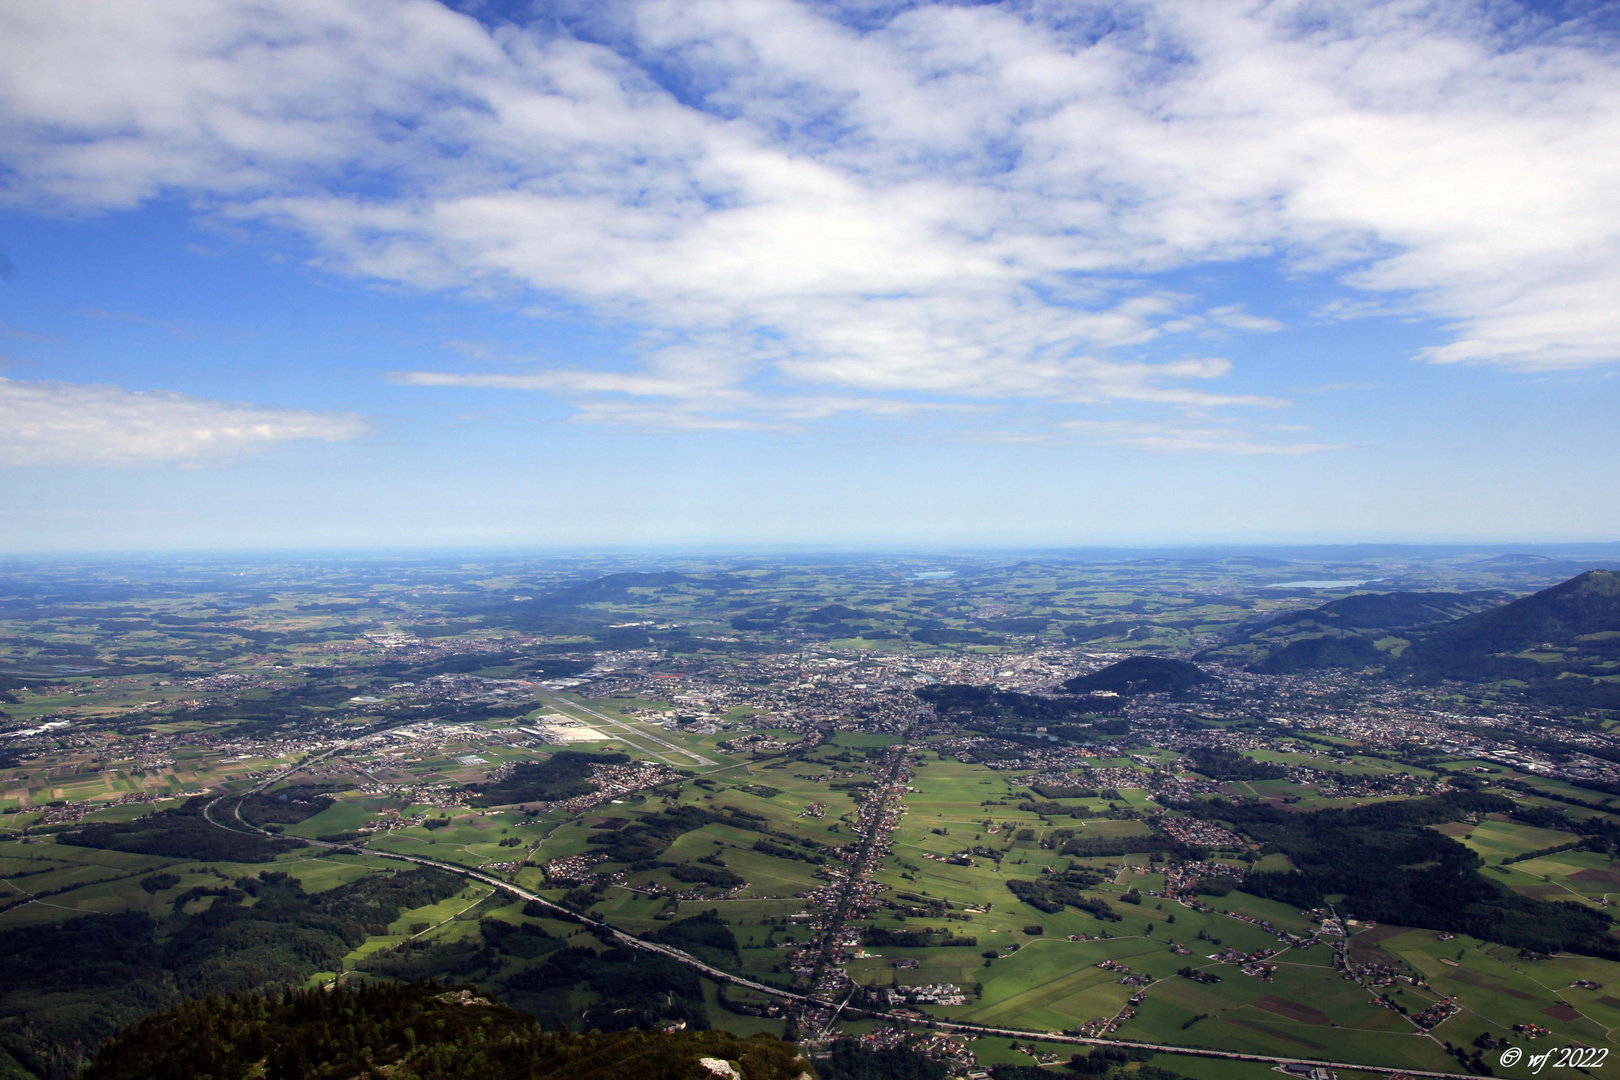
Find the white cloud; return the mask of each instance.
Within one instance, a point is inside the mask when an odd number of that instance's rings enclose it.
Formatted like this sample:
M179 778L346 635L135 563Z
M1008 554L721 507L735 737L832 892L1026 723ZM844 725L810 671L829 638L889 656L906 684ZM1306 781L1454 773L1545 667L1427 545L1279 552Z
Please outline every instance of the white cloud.
M1620 126L1620 68L1608 43L1547 29L1494 3L1164 0L1134 4L915 6L863 31L839 21L837 7L778 0L638 0L589 6L592 40L562 32L571 8L494 31L428 0L8 1L0 4L0 139L14 203L116 208L175 191L230 219L282 226L310 239L330 267L423 288L532 291L647 328L641 372L557 371L522 385L574 397L587 417L667 412L685 423L773 423L811 399L869 411L880 401L1150 403L1169 411L1279 404L1272 398L1199 386L1226 369L1147 362L1195 333L1274 331L1277 319L1235 304L1207 309L1142 281L1151 272L1264 255L1343 276L1351 291L1320 310L1329 319L1384 309L1443 320L1453 337L1427 359L1551 369L1620 359Z
M1284 324L1273 318L1253 315L1245 310L1245 304L1223 306L1210 309L1207 315L1210 320L1218 325L1234 329L1256 331L1274 331L1283 329Z
M83 466L194 465L211 463L293 440L341 441L363 436L372 430L364 419L351 415L238 404L172 393L131 391L115 386L0 379L0 466L74 465Z
M1255 434L1226 425L1150 420L1123 419L1119 420L1080 420L1061 423L1061 428L1083 441L1128 447L1158 452L1185 453L1215 453L1241 455L1291 455L1345 449L1341 444L1310 443L1265 441ZM1305 429L1297 425L1272 425L1273 430L1300 431Z
M0 336L34 343L53 344L61 343L61 339L53 335L43 334L11 326L0 324Z

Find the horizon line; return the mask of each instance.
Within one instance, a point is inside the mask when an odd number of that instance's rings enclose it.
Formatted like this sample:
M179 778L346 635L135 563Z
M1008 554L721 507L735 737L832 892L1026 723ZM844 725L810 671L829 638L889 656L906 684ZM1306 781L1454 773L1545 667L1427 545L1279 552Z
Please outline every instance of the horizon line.
M741 543L683 542L624 544L537 543L511 544L334 545L239 547L190 547L0 551L0 565L11 562L148 560L166 558L237 559L275 557L285 558L420 559L451 557L619 557L656 555L765 557L790 555L963 558L993 555L1049 556L1220 553L1236 558L1243 552L1309 552L1356 551L1367 553L1430 552L1520 554L1547 557L1576 558L1584 553L1620 556L1620 539L1584 540L1444 540L1378 539L1374 540L1242 541L1223 540L1062 544L1046 543L1009 544L845 543Z

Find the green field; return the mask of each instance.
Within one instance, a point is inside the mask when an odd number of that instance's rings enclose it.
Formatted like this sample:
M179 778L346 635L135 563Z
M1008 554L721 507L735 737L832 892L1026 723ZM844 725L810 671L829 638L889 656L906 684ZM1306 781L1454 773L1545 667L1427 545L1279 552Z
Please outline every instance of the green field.
M1221 558L1118 564L941 557L927 562L888 556L776 566L693 557L672 574L658 560L564 559L545 565L468 558L458 565L243 568L225 584L213 570L177 565L168 595L102 582L125 601L89 601L24 567L10 570L57 606L0 611L8 665L24 671L91 649L106 672L8 679L7 724L69 718L1 767L0 848L0 928L33 935L73 919L143 911L165 935L254 910L263 873L289 873L310 897L362 894L401 864L312 846L242 863L183 847L164 857L59 844L62 830L178 809L180 793L326 791L333 804L281 834L312 839L427 816L356 842L495 873L631 933L688 945L718 967L805 989L791 968L825 890L852 857L862 794L887 750L903 743L915 764L898 816L844 935L849 979L873 991L952 983L967 1003L918 1006L923 1014L1050 1033L1117 1018L1120 1038L1447 1071L1462 1068L1448 1049L1534 1021L1552 1032L1535 1044L1607 1044L1620 1026L1620 964L1366 922L1366 897L1334 893L1352 935L1283 949L1246 974L1241 956L1282 947L1278 934L1314 935L1323 916L1218 883L1174 897L1161 894L1203 850L1172 845L1151 819L1162 813L1234 822L1248 810L1283 816L1401 802L1438 781L1512 797L1432 826L1476 855L1509 899L1563 902L1606 917L1620 897L1620 866L1609 856L1620 803L1604 791L1495 762L1486 745L1519 737L1480 718L1528 715L1505 691L1385 684L1351 670L1257 681L1234 667L1192 693L1079 705L1060 692L1064 681L1129 656L1188 657L1277 617L1303 614L1331 597L1309 589L1269 590L1279 579L1348 574L1401 587L1527 590L1528 578L1463 560L1429 559L1416 579L1400 567L1249 563ZM658 965L638 954L628 980L587 970L612 944L478 884L406 910L369 936L349 911L340 948L290 981L431 976L473 983L554 1023L581 1024ZM464 788L565 752L611 748L682 770L665 786L569 809L482 811ZM727 1010L717 984L686 972L660 986L644 1022L670 1018L689 994L693 1019L747 1031L783 1031L785 1021ZM1257 817L1244 844L1221 846L1215 876L1312 869L1310 845L1265 839ZM1436 712L1460 718L1458 732L1417 747L1358 725L1368 716L1416 716L1431 735ZM1147 1063L1198 1080L1258 1078L1257 1066L1162 1054ZM1027 695L1001 712L951 711L950 686ZM1616 716L1567 716L1533 729L1549 740L1612 731ZM564 745L523 729L566 715L597 729L588 741ZM1031 798L1033 772L1067 773L1088 797ZM1424 1037L1409 1019L1444 996L1462 1010ZM978 1039L979 1065L1030 1063L1005 1039ZM546 864L581 856L579 879L546 880ZM1316 770L1314 782L1265 777L1266 765ZM1241 757L1197 765L1203 750L1223 745ZM165 797L161 804L109 804L141 790ZM1338 953L1379 972L1347 979ZM611 844L659 826L656 843ZM863 1017L844 1030L869 1034L884 1022ZM1570 938L1596 952L1606 938ZM3 1007L32 1009L22 991ZM1359 712L1381 686L1376 714Z

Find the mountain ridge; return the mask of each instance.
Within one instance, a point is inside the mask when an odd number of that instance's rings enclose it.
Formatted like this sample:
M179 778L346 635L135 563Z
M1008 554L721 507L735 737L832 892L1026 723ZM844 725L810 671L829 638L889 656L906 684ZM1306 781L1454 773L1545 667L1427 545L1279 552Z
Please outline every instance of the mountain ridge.
M299 1080L311 1076L342 1080L383 1076L399 1080L816 1080L816 1071L795 1045L765 1033L744 1037L720 1030L591 1032L545 1031L534 1018L492 1000L477 988L425 981L409 984L377 983L194 1000L137 1021L103 1044L78 1080L250 1080Z
M1270 675L1343 668L1377 668L1427 684L1444 680L1501 684L1544 704L1570 708L1620 709L1620 571L1591 569L1535 593L1444 620L1393 626L1391 617L1417 619L1426 612L1491 602L1497 593L1399 593L1350 597L1289 615L1241 634L1201 657L1249 660L1248 669ZM1303 636L1263 635L1277 629L1317 631ZM1243 647L1269 644L1262 654Z

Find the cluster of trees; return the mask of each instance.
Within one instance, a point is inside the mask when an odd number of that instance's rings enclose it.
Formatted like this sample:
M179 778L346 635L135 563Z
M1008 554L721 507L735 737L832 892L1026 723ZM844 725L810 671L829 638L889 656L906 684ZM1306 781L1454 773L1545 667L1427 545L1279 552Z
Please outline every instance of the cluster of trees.
M702 958L735 961L738 957L738 943L728 924L720 918L717 909L710 909L691 917L670 922L651 936L652 940L677 947L698 955ZM705 955L705 950L725 954L718 958Z
M152 895L179 884L182 880L179 876L165 872L149 875L140 879L139 883L143 890Z
M1194 884L1193 890L1194 894L1216 897L1226 896L1241 884L1236 878L1223 876L1200 877Z
M1193 968L1189 966L1184 966L1175 973L1179 976L1194 981L1207 984L1215 984L1222 982L1222 976L1211 972Z
M884 900L884 907L893 910L906 917L920 916L938 918L945 917L950 905L947 901L941 898L925 896L910 891L898 891L893 900Z
M817 865L825 864L829 850L826 846L770 828L765 817L731 806L714 809L692 805L681 805L669 808L618 829L598 831L588 842L601 847L612 861L628 863L636 870L668 868L677 880L731 887L742 883L743 879L727 869L718 859L708 858L693 862L669 863L658 858L677 837L714 822L762 835L754 844L755 850L774 857L791 859Z
M909 1047L899 1046L882 1049L867 1049L850 1040L840 1040L832 1044L830 1055L817 1061L816 1068L823 1080L946 1080L949 1070L943 1063Z
M688 883L701 883L723 888L734 888L745 884L745 879L723 866L706 865L692 862L669 864L669 873L675 880Z
M294 789L273 794L261 792L251 793L240 800L236 810L244 820L255 826L297 824L327 809L332 803L332 798L324 789Z
M1117 790L1045 785L1032 785L1032 791L1043 800L1060 799L1119 798ZM1016 805L1018 809L1048 817L1066 816L1077 817L1089 816L1091 812L1086 806L1071 807L1059 802L1047 801L1023 800Z
M474 793L473 804L479 806L493 806L535 801L555 801L590 793L594 788L587 780L592 765L624 764L630 760L626 755L615 753L595 753L564 750L554 753L547 761L517 765L511 775L501 780L479 785L469 785L469 790Z
M127 822L90 824L58 835L57 842L77 846L188 860L215 860L245 863L269 862L282 851L308 846L304 840L269 837L220 829L210 824L202 815L207 799L197 796L182 806L161 811Z
M366 974L407 982L437 976L463 978L492 975L501 968L503 951L499 948L490 946L483 937L453 938L412 938L390 949L371 954L358 962L355 969ZM546 942L540 942L541 948L551 948Z
M721 823L747 831L765 832L763 817L730 807L717 811L694 805L681 805L668 808L655 815L648 815L636 822L618 829L595 832L588 842L603 847L610 860L634 864L654 860L678 837L712 823Z
M565 943L534 923L515 924L492 918L481 918L478 935L453 938L411 938L392 948L371 954L357 965L361 971L407 982L438 975L471 976L480 973L491 976L499 971L506 957L532 960L563 947Z
M523 959L534 959L555 947L558 940L537 923L512 924L500 919L482 918L479 923L480 935L487 944L504 954Z
M1048 913L1057 913L1067 906L1082 910L1106 921L1121 921L1121 917L1101 898L1085 894L1082 889L1099 881L1094 875L1071 872L1032 881L1007 879L1005 883L1018 899Z
M1122 1070L1134 1062L1144 1062L1152 1056L1152 1051L1098 1046L1091 1049L1088 1054L1074 1054L1066 1065L1070 1070L1085 1075L1100 1075L1116 1070ZM1129 1074L1134 1078L1150 1072L1157 1075L1148 1076L1146 1080L1178 1080L1178 1073L1142 1065Z
M1061 849L1062 854L1080 857L1103 857L1181 849L1179 844L1154 834L1146 836L1115 838L1095 838L1077 837L1066 840Z
M1031 791L1044 799L1071 799L1094 798L1117 801L1123 798L1117 788L1095 788L1079 786L1031 785ZM1061 812L1061 804L1047 803L1033 804L1039 811L1048 816ZM1083 808L1079 808L1082 817L1091 812ZM1019 808L1025 808L1021 803Z
M956 935L952 930L944 927L921 927L913 929L892 929L880 927L869 927L862 931L862 939L865 944L876 947L913 948L936 947L972 947L977 945L977 937Z
M755 850L774 857L805 862L814 865L824 865L827 861L825 856L817 852L767 839L761 837L753 846Z
M1189 751L1196 771L1217 781L1251 781L1283 778L1288 773L1284 767L1273 763L1261 762L1234 751L1205 747L1198 747Z
M595 994L595 1000L582 1017L588 1028L610 1031L655 1027L669 1020L682 1020L690 1030L708 1029L710 1023L699 978L690 968L673 960L613 945L603 951L566 945L547 954L543 963L527 965L504 980L506 996L514 1005L537 1017L545 1028L561 1027L578 1012L577 1003L580 992Z
M1483 861L1470 848L1426 826L1465 818L1469 813L1511 812L1515 805L1504 797L1471 791L1308 814L1288 814L1266 805L1204 804L1204 811L1232 823L1271 848L1285 852L1300 872L1293 874L1251 874L1244 880L1245 891L1301 907L1317 906L1330 892L1347 895L1341 908L1360 918L1465 934L1539 952L1567 951L1620 960L1620 948L1608 933L1612 920L1604 913L1574 904L1540 901L1509 891L1478 873Z
M1584 838L1576 841L1564 843L1526 852L1501 859L1501 865L1506 865L1587 847L1590 842Z

